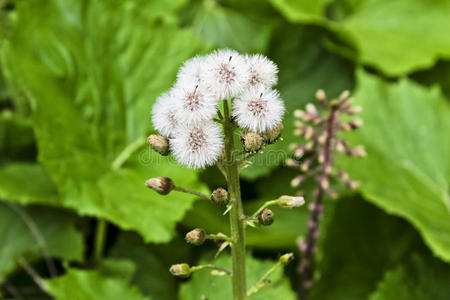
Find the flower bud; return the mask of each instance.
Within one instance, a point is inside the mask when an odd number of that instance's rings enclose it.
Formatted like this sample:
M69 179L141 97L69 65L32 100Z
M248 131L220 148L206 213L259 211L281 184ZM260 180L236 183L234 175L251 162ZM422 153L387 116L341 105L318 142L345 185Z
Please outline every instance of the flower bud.
M297 187L303 182L304 178L303 176L299 176L295 177L294 179L292 179L290 183L292 187Z
M280 205L281 205L288 208L299 207L303 205L305 203L304 198L305 197L299 196L294 197L292 196L282 196L278 199L280 200Z
M181 263L183 264L176 264L171 266L169 270L172 275L178 277L182 278L186 278L190 276L191 274L192 273L189 265L185 263Z
M339 101L341 101L345 100L350 96L350 92L347 90L346 90L342 92L339 97Z
M352 130L356 129L362 126L363 125L363 121L360 119L355 119L353 120L348 123Z
M174 188L175 186L173 182L170 178L164 177L158 177L154 178L151 178L145 182L147 187L152 189L158 193L162 195L166 195L170 193Z
M258 220L261 225L268 226L272 224L274 220L274 214L271 209L266 208L261 211L261 212L258 216Z
M229 202L229 193L223 188L216 188L211 195L211 200L219 206L223 207L227 205Z
M291 167L298 167L299 165L299 163L295 160L291 158L287 158L285 162L286 166Z
M362 157L366 156L366 152L364 146L358 146L354 147L354 148L350 150L350 154L351 156Z
M283 255L279 258L279 260L282 264L286 266L292 259L293 261L294 255L293 253L287 253Z
M258 134L254 132L246 132L248 133L244 133L241 137L241 140L245 151L250 152L255 152L259 151L262 147L264 142L263 138Z
M169 146L169 142L167 138L163 136L153 134L155 135L150 135L147 140L150 147L155 151L164 156L167 156L170 152Z
M324 91L325 90L320 89L318 91L317 89L316 95L315 93L316 99L320 102L325 102L326 100L326 95Z
M277 141L281 135L282 129L283 129L283 125L284 124L280 123L270 130L265 131L262 135L263 139L269 144L271 144Z
M197 228L187 233L185 237L186 242L187 242L190 244L197 246L203 244L206 239L206 234L204 230L199 228Z

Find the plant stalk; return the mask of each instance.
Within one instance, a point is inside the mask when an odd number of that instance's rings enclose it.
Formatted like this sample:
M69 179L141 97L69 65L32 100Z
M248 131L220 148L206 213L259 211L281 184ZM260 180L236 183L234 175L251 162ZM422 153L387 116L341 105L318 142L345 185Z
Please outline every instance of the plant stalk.
M300 277L298 296L298 300L307 300L309 291L313 285L315 264L314 264L317 240L319 235L319 227L323 210L323 199L326 192L319 183L319 185L312 208L308 226L308 231L306 241L306 248L303 253L298 270ZM333 108L332 109L326 123L327 138L324 147L324 153L325 159L319 170L319 176L328 176L326 168L332 164L333 139L335 134L334 127L337 116L337 109Z
M233 300L244 300L246 297L246 285L245 262L245 232L244 223L242 218L243 214L243 208L240 191L239 172L239 164L236 160L235 154L234 135L235 126L232 122L228 101L224 100L224 120L225 146L225 163L226 177L230 199L232 207L229 213L230 217L232 264L232 276Z

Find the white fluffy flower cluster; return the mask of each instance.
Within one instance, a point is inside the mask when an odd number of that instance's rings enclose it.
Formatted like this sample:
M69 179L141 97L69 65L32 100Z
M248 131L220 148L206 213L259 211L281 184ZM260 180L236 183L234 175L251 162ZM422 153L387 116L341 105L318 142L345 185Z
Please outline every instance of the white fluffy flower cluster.
M278 68L273 62L261 55L244 56L235 51L226 49L216 51L206 56L195 57L185 62L179 71L176 82L170 91L160 96L152 109L152 118L155 128L164 136L169 138L171 151L181 164L194 168L201 168L215 163L222 153L223 143L223 135L221 129L213 120L219 107L219 100L232 99L232 116L240 127L244 129L261 133L276 127L281 121L284 110L284 105L277 91L271 88L277 83Z

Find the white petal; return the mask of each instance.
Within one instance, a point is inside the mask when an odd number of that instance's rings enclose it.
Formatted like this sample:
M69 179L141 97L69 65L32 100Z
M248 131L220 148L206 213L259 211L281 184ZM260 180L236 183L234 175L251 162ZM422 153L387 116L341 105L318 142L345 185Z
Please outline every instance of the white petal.
M246 56L247 61L249 66L250 74L249 85L255 85L262 84L268 87L272 87L277 83L278 79L278 69L277 65L266 57L259 54L250 56Z
M172 136L177 125L176 113L176 109L174 105L174 99L171 93L165 93L158 98L152 109L152 118L153 124L156 130L162 135L168 137Z
M186 61L180 69L177 75L177 81L176 86L183 86L196 84L200 83L201 74L205 66L205 57L197 56Z

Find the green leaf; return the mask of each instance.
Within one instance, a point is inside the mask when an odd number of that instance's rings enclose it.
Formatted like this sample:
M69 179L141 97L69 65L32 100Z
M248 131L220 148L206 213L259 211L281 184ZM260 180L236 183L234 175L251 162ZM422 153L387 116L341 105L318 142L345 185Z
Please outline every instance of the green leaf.
M342 159L344 169L348 170L353 178L362 181L361 190L365 198L388 212L405 218L417 228L427 244L435 254L446 261L450 261L450 200L449 195L450 157L450 141L447 136L450 131L450 107L437 88L424 88L406 79L401 80L397 83L388 83L359 70L358 75L358 87L355 94L356 102L363 107L362 118L365 124L361 129L348 135L351 144L361 144L366 147L367 159Z
M231 281L230 277L225 275L221 276L215 276L210 274L211 270L205 269L194 273L191 280L181 286L179 297L180 300L195 300L202 299L227 300L232 299L232 294ZM283 273L281 268L279 268L267 278L272 282L248 298L253 300L280 299L286 300L295 299L295 295L290 288L288 280L283 277ZM248 289L257 283L266 271L270 269L276 262L272 261L260 261L248 256L246 259L247 285ZM198 265L211 263L222 268L231 269L231 257L223 255L216 260L208 259L202 259Z
M450 37L447 30L450 26L450 2L446 0L399 0L395 1L385 0L366 0L355 2L351 13L337 24L333 23L333 27L351 38L359 52L358 60L365 64L376 67L388 75L393 76L401 75L416 70L425 69L434 65L439 58L450 58Z
M183 239L183 245L173 244L158 246L165 249L160 253L155 246L151 247L144 244L142 240L136 235L127 233L119 235L118 241L113 247L111 251L111 257L115 259L119 258L132 261L136 267L136 271L130 280L133 284L137 285L144 295L149 295L153 299L158 299L173 300L177 299L177 290L174 277L168 271L175 258L177 249L183 249L187 250ZM166 258L171 261L166 263Z
M155 3L146 1L89 2L84 6L80 1L32 1L18 5L17 22L12 25L11 34L2 49L2 58L8 80L22 89L32 105L32 119L39 152L39 159L55 184L61 197L60 204L81 214L107 219L124 229L137 230L147 241L164 242L170 240L174 233L175 224L191 205L194 197L176 193L163 197L147 189L143 183L150 177L163 176L171 177L178 185L200 190L204 188L197 181L196 172L178 167L171 159L158 157L143 148L146 135L151 132L150 109L156 98L174 82L177 70L183 61L198 52L207 48L187 30L181 30L172 25L161 24L155 21L153 11ZM48 203L42 199L30 199L30 202Z
M137 266L133 261L126 259L121 259L113 258L115 259L108 258L102 259L99 263L98 270L103 276L108 277L114 277L122 280L125 282L129 283L136 271Z
M53 295L56 299L65 300L96 300L100 299L121 300L142 300L149 299L151 298L144 297L136 287L127 286L127 283L117 278L110 278L103 276L98 271L88 271L73 269L69 269L67 273L63 276L44 281L46 291Z
M318 0L314 1L304 0L270 0L274 7L280 11L286 19L291 22L306 23L321 23L324 19L324 13L326 6L334 0Z
M7 204L0 201L0 234L2 243L0 247L0 282L11 272L18 268L17 259L22 257L29 261L35 260L42 257L44 252L53 257L60 258L64 260L76 260L81 261L83 256L83 237L74 227L74 216L67 213L50 209L45 209L34 207L25 208L12 204Z
M56 187L52 182L44 168L40 165L36 163L24 163L15 162L6 165L0 168L0 199L8 201L17 202L21 204L38 203L43 203L53 205L59 205L61 200L58 196Z
M319 247L317 271L320 275L311 292L310 300L354 300L367 299L370 293L375 290L377 282L381 280L386 270L395 266L410 256L410 252L422 245L420 237L414 229L401 219L386 214L360 197L342 198L335 204L331 203L325 206L325 217L321 230L321 239Z
M379 283L377 291L370 296L369 300L418 300L427 299L444 300L450 298L450 291L449 287L450 277L450 265L444 263L435 258L425 256L414 255L409 263L398 267L391 271L387 272L383 280Z
M274 25L270 18L265 18L264 15L252 13L251 8L244 11L241 9L234 9L231 7L224 7L213 1L204 1L199 3L194 13L194 18L192 22L192 27L193 31L205 40L220 48L231 48L243 53L263 53L266 51Z

